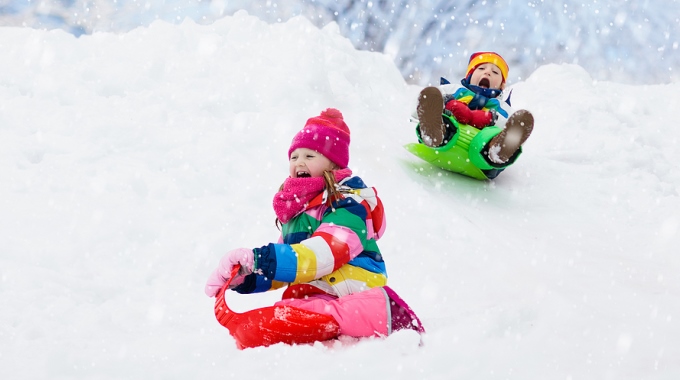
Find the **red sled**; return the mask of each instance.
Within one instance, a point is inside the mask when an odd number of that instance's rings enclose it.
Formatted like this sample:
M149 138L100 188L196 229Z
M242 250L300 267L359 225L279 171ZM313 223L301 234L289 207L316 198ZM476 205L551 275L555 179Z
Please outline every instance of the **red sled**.
M225 294L233 278L238 272L240 266L235 266L229 279L217 294L214 312L219 323L227 328L236 342L237 348L241 349L273 345L279 343L292 344L309 344L318 341L324 341L337 338L339 334L339 323L331 316L288 306L271 306L252 310L242 313L236 313L228 307L225 298Z

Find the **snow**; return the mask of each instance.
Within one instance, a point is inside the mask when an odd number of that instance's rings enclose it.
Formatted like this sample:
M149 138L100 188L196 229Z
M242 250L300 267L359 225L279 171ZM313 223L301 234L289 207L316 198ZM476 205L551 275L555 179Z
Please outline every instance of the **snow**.
M680 104L680 83L634 85L597 81L579 65L542 65L525 80L512 84L513 107L532 110L537 124L518 162L492 182L482 182L439 170L410 155L402 146L415 140L414 125L408 121L419 87L406 84L388 55L355 50L332 23L320 31L303 17L272 25L241 12L208 25L156 23L121 34L97 33L76 38L66 32L0 27L0 174L0 369L6 379L278 378L493 379L676 379L680 377L680 260L675 253L680 242L680 154L675 104ZM240 351L213 315L214 300L203 295L203 284L223 253L233 248L262 246L279 238L270 201L289 170L286 155L290 140L308 118L328 107L341 109L352 132L350 168L378 191L386 207L388 228L380 242L393 288L417 311L427 331L420 348L418 334L404 330L384 339L306 346L277 346ZM272 304L281 293L245 296L229 293L227 302L238 311Z
M461 66L466 66L472 52L493 50L499 52L512 67L508 79L509 83L523 81L540 66L549 63L573 63L585 67L593 78L632 84L659 84L680 80L680 55L678 51L680 40L680 0L649 1L609 0L516 1L510 0L459 0L455 1L425 0L360 1L356 0L274 0L263 1L241 0L5 0L0 2L0 25L65 30L76 36L101 32L126 32L157 20L178 24L188 18L200 24L207 24L243 9L270 23L284 22L295 16L304 16L319 28L336 21L342 35L348 38L357 49L388 53L408 83L423 85L439 83L440 77L457 78Z

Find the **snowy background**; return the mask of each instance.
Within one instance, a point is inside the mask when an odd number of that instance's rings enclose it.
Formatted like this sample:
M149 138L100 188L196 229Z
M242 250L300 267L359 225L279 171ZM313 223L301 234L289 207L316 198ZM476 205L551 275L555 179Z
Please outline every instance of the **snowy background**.
M540 66L551 63L573 63L584 67L594 79L631 84L662 84L680 80L680 0L564 0L560 1L526 0L271 0L264 1L234 0L0 0L0 25L24 26L42 29L62 29L77 36L99 32L123 32L161 20L177 24L188 18L200 24L208 24L242 9L270 23L282 23L295 16L303 15L319 28L336 21L342 35L348 38L357 49L387 53L409 84L439 83L440 76L458 79L460 68L466 66L471 53L482 50L497 50L510 64L509 83L522 82Z
M532 110L537 124L520 160L493 182L481 182L436 169L410 155L402 146L415 140L414 125L407 120L420 87L407 84L389 55L356 50L333 23L321 30L302 16L272 24L242 12L207 25L159 22L124 33L97 33L77 38L67 32L4 27L0 33L0 371L5 379L186 379L190 378L363 379L680 379L680 192L680 153L675 105L680 104L680 81L637 86L599 80L576 64L542 64L527 79L513 83L513 106ZM381 243L392 285L419 314L428 332L418 348L418 335L410 330L349 345L278 346L240 351L213 315L213 300L202 294L205 280L223 254L232 248L261 246L278 238L270 199L287 175L288 142L307 120L329 106L341 109L352 132L350 168L377 188L385 204L388 227ZM281 293L246 296L230 293L228 300L238 311L271 304Z

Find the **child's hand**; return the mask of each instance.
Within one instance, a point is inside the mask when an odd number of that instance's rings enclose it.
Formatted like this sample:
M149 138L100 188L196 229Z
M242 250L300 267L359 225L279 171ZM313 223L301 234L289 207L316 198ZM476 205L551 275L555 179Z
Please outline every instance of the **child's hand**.
M471 112L471 116L470 121L468 124L478 129L481 129L489 125L493 125L495 121L493 113L489 111L477 110Z
M206 283L204 293L210 297L216 296L219 291L229 278L234 266L240 264L241 266L237 276L231 281L230 288L235 287L243 283L245 276L249 275L253 271L254 261L254 254L251 249L243 248L240 248L227 252L221 259L217 268L209 277Z
M454 99L452 99L445 104L445 108L450 111L453 116L459 123L466 124L470 124L472 117L472 111L468 108L467 104L461 102Z

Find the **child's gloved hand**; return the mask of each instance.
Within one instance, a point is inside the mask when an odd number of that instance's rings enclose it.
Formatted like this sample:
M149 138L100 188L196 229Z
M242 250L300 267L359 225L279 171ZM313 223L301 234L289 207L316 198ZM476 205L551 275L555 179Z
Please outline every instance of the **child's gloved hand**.
M465 124L469 124L472 118L472 111L468 108L467 104L461 102L454 99L447 101L445 105L445 109L449 110L455 119L460 123Z
M229 278L234 266L240 264L241 268L230 284L230 288L235 287L243 283L245 277L253 272L254 260L254 254L252 249L243 248L239 248L228 252L221 259L217 268L209 277L206 283L204 293L210 297L216 296L219 291Z
M478 110L471 111L471 116L470 121L468 124L478 129L481 129L489 125L493 125L495 121L493 113L488 111Z

